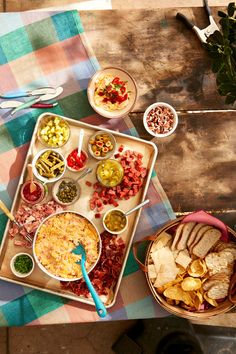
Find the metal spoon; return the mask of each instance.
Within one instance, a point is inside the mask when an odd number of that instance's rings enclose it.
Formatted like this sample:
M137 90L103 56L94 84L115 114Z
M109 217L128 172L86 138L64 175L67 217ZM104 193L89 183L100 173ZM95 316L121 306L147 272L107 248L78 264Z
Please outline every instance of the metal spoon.
M107 311L104 305L96 291L91 282L89 277L85 266L86 258L86 253L84 248L82 244L79 244L76 248L72 250L72 254L73 253L77 255L81 255L81 260L75 263L82 265L81 266L82 274L88 288L92 296L93 300L95 304L96 310L98 314L101 318L103 318L107 315Z
M145 205L149 203L149 200L146 200L144 201L133 208L126 212L124 212L124 215L127 216L134 212L135 211L139 209Z

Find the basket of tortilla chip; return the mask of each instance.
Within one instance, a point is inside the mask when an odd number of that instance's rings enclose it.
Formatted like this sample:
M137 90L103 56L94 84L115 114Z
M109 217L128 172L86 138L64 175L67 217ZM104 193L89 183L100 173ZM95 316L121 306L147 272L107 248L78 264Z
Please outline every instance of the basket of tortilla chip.
M158 303L168 311L176 315L190 319L197 319L208 318L218 314L227 312L235 306L236 302L236 291L235 287L236 281L235 269L236 251L236 233L222 222L218 219L203 211L199 211L177 219L167 224L155 234L135 243L133 249L134 255L141 268L145 273L148 284L154 297ZM145 259L145 265L140 261L138 255L138 246L145 241L151 241L147 249Z

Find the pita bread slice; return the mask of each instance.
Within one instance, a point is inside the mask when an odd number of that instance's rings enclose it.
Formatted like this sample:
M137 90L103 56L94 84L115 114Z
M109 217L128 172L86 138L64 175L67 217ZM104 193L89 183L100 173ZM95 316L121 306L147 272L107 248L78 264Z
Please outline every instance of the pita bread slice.
M154 252L159 249L165 247L168 243L172 241L172 236L164 231L157 237L157 238L154 242L151 248L151 252Z
M187 249L183 250L179 252L177 258L176 256L175 262L180 265L185 269L187 268L187 267L192 261L191 257L189 257L189 254L187 250L185 250Z
M192 254L194 246L197 244L204 234L205 232L211 229L213 229L213 226L208 225L204 225L197 233L195 239L195 240L191 245L189 248L189 250Z
M176 248L178 242L182 233L182 232L184 225L185 224L179 224L176 230L176 235L175 233L174 239L171 246L171 250L174 251Z
M192 230L189 236L187 243L187 247L189 248L194 241L195 243L195 238L199 230L204 226L206 225L202 223L197 223Z
M182 250L186 249L187 245L187 243L189 236L196 224L196 222L187 222L189 223L185 223L182 232L180 239L179 237L179 242L177 244L177 250Z

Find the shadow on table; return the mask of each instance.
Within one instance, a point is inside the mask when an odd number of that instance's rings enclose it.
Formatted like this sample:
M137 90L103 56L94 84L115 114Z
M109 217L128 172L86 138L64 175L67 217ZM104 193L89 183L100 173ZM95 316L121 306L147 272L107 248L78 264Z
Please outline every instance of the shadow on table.
M193 325L187 320L171 316L167 318L144 320L140 320L129 330L122 335L112 346L113 351L117 354L187 354L208 354L212 353L216 354L225 353L232 354L236 352L236 343L235 332L233 328L198 325Z

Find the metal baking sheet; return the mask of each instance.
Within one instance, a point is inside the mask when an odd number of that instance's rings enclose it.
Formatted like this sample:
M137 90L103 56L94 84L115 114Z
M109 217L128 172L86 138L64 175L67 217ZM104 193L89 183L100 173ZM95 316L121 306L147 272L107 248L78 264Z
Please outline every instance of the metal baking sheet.
M9 237L8 232L10 225L10 221L8 221L3 238L0 251L0 278L7 281L19 284L65 297L69 299L82 302L88 304L94 305L92 299L85 298L68 291L62 290L60 282L48 276L40 270L36 264L35 270L29 277L21 279L14 276L10 269L10 259L18 252L26 251L24 247L15 246ZM154 143L106 129L101 129L111 133L115 136L117 143L117 149L122 143L126 149L133 150L143 154L143 164L148 170L147 178L145 178L143 186L137 195L128 200L119 201L119 207L125 211L130 209L144 200L146 195L152 172L157 156L157 149ZM112 307L115 303L124 270L129 252L140 215L141 209L129 215L129 224L127 230L119 236L124 240L126 246L123 261L123 265L117 282L107 297L101 296L107 308ZM92 194L93 190L85 184L86 180L95 183L97 178L93 172L80 181L81 189L82 193L77 202L66 209L80 212L94 222L100 233L104 230L102 224L102 218L96 220L94 211L91 211L89 207L89 200ZM36 124L21 175L12 206L11 212L15 214L19 206L21 200L20 195L20 190L21 186L27 178L27 164L32 162L33 156L44 147L37 138L37 133L38 127L42 118L47 115L57 116L51 113L45 113L40 115ZM83 143L83 149L87 150L88 138L101 128L62 116L69 124L71 131L70 139L63 147L56 149L65 155L77 146L78 135L81 127L85 130L85 135ZM87 166L92 168L95 173L95 166L99 162L90 156ZM67 169L63 177L77 178L78 173L72 172ZM49 183L49 194L46 201L52 199L51 193L52 187ZM105 211L114 206L105 206ZM31 252L31 248L26 250Z

